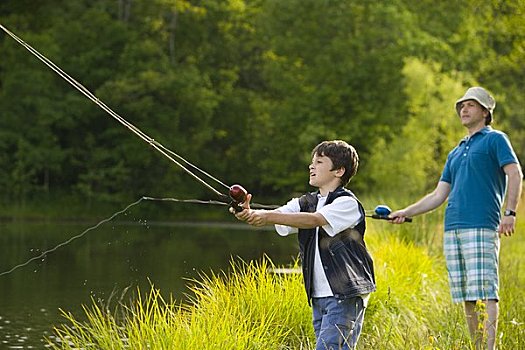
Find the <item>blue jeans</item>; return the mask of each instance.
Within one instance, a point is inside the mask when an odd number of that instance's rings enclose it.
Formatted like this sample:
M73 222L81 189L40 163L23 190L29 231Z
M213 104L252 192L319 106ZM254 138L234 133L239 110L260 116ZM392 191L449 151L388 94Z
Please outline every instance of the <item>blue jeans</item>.
M365 309L362 298L358 296L340 301L334 297L312 298L313 319L313 323L316 339L316 350L343 350L354 349L356 345L361 332L364 318Z

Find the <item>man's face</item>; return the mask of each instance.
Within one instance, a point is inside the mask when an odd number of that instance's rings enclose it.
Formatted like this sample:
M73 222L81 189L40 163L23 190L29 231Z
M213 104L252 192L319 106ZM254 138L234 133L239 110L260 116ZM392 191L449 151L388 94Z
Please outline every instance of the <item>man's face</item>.
M481 127L485 126L485 119L488 115L488 111L483 108L477 101L473 100L468 100L461 103L460 108L460 118L463 126L470 128L474 128Z
M339 174L341 170L332 170L333 166L333 162L329 157L318 155L313 155L312 162L309 167L309 184L315 187L320 188L326 187L326 186L331 184L335 181L340 181L340 176Z

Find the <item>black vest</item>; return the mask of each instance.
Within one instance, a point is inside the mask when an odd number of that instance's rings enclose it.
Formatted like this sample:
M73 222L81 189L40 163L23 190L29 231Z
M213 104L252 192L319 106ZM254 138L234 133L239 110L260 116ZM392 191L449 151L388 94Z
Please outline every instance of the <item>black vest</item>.
M375 279L372 259L366 248L364 237L366 226L364 208L353 193L343 187L339 187L333 192L329 192L325 205L332 203L335 199L341 196L350 196L357 200L362 219L354 228L343 231L331 238L320 226L318 233L319 250L322 263L326 276L334 296L339 299L349 298L375 291ZM310 303L312 293L315 250L315 236L316 228L311 229L299 229L298 237L302 264L303 275L307 296ZM301 212L315 212L318 200L318 191L306 194L299 198Z

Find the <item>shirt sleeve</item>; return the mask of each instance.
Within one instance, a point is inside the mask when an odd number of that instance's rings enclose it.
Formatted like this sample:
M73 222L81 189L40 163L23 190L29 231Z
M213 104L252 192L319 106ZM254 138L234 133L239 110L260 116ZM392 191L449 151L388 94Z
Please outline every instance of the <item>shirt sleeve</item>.
M445 163L442 174L441 173L440 181L446 182L450 184L452 183L449 160L450 158L450 154L453 152L450 152Z
M276 211L283 213L295 213L300 212L299 198L293 198L286 204L276 209ZM286 236L298 232L298 229L290 226L282 225L275 225L276 232L280 235L282 236Z
M333 236L349 228L353 228L361 221L362 217L357 201L352 196L342 196L337 198L331 203L320 208L317 212L323 216L328 223L322 227L328 235Z
M508 164L515 163L520 164L510 142L507 135L501 132L495 139L495 146L493 149L495 150L498 161L500 168Z

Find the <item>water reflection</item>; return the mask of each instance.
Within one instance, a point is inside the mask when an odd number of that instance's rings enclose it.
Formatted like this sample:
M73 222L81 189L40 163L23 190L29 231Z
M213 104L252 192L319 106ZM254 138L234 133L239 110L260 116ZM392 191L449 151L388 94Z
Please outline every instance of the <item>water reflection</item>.
M187 291L187 279L197 278L200 272L227 270L233 257L245 260L261 259L266 253L276 264L290 264L297 255L296 237L283 238L272 232L271 228L255 230L241 223L218 225L190 223L181 224L139 221L128 223L110 223L93 231L81 238L7 275L0 276L0 348L26 349L43 347L43 338L52 336L52 326L65 322L59 310L71 311L78 319L83 315L82 305L91 305L93 299L102 302L120 295L126 288L149 290L151 283L165 294L171 294L181 300ZM5 271L38 255L86 229L90 224L60 224L12 223L0 225L0 273Z

